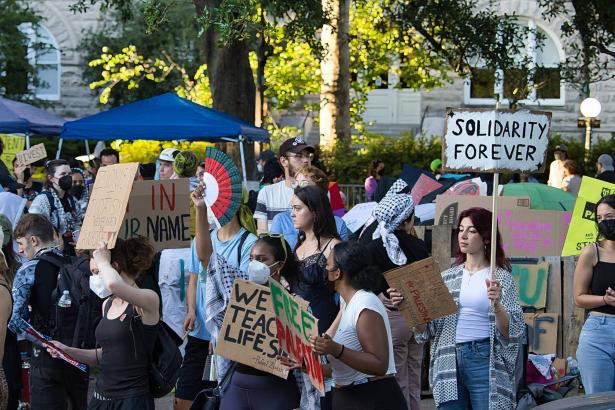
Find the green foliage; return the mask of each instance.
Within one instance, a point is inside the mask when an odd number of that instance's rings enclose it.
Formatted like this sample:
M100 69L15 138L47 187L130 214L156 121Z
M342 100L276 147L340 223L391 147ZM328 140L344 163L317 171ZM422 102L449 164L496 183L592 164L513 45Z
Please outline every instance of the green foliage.
M600 154L608 154L615 157L615 137L607 138L599 138L592 143L588 160L584 159L585 152L584 143L577 139L566 139L558 135L552 135L549 141L549 147L547 157L547 166L544 174L536 177L540 180L546 182L548 178L549 165L554 159L554 150L557 145L562 144L566 144L568 151L568 158L574 160L581 169L581 175L584 175L593 177L596 173L596 169L595 165Z
M140 140L130 141L116 140L111 143L111 147L117 150L120 154L121 162L153 163L159 155L162 150L166 148L176 148L182 150L188 150L194 152L199 160L205 158L205 151L208 146L214 146L214 144L205 142L173 141L162 141Z
M397 176L401 174L403 164L408 164L428 170L432 160L441 157L442 151L441 138L428 139L423 137L415 138L411 133L405 133L398 137L391 137L375 134L366 134L362 137L353 137L353 142L349 143L339 140L334 149L329 152L323 152L322 157L331 179L343 183L363 183L367 175L369 164L373 159L381 159L386 163L387 175Z

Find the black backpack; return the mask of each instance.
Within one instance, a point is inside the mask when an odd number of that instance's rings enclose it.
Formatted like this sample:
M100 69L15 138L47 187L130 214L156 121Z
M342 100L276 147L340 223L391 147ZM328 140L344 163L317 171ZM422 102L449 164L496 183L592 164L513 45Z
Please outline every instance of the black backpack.
M51 298L53 304L48 327L50 336L68 346L85 349L91 349L96 347L95 330L102 316L102 300L91 291L89 285L89 278L91 274L89 267L89 259L85 257L67 258L63 260L51 255L44 254L37 257L59 268L56 288L52 291ZM68 290L71 300L71 307L59 307L58 303L65 290Z

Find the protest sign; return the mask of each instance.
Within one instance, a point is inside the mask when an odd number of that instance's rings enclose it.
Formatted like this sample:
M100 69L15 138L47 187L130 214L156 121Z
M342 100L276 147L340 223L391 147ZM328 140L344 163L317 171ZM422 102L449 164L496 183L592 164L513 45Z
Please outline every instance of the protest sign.
M560 255L566 235L566 231L571 217L571 212L534 210L517 208L515 209L505 210L498 214L500 232L502 236L503 248L507 257L514 257L529 258Z
M269 287L260 285L244 280L236 279L233 285L231 296L217 340L215 353L229 359L272 374L285 379L288 375L288 369L276 358L282 354L277 337L276 320L271 302L271 292Z
M189 182L187 178L161 181L139 181L135 182L131 191L125 216L122 225L120 236L125 239L137 236L147 236L151 245L158 251L173 248L190 248L190 201Z
M583 177L572 215L572 219L570 223L561 255L564 256L579 256L583 248L597 240L597 228L595 220L597 202L604 196L611 194L615 194L615 185L598 179L587 177Z
M515 281L518 292L520 305L524 307L532 307L538 309L543 309L546 305L547 287L549 271L549 263L545 262L536 264L512 264L512 276Z
M351 232L355 232L359 230L367 221L370 217L374 208L377 206L377 202L368 202L366 203L361 203L356 205L342 217L347 227Z
M539 111L511 111L487 109L472 109L454 108L447 111L445 135L443 142L443 169L459 171L496 172L515 172L532 173L543 172L545 167L551 117L551 113Z
M5 134L0 134L0 139L2 140L4 148L0 158L9 168L11 164L17 153L21 152L24 148L25 144L25 136L21 135Z
M555 313L524 313L525 322L528 327L528 352L539 354L557 354L557 339L559 315Z
M456 225L459 214L464 210L475 207L479 207L491 210L492 206L492 201L491 197L481 196L455 195L438 195L436 198L436 205L435 224L442 225ZM506 210L517 208L530 209L530 197L499 197L498 202L499 212Z
M398 289L405 298L398 307L408 326L416 326L450 314L456 312L458 308L442 278L438 266L433 258L429 257L411 264L387 271L384 275L390 287Z
M47 153L44 144L40 142L40 144L35 145L28 149L23 151L18 152L15 156L15 166L21 166L28 165L36 162L47 157Z
M118 164L102 167L98 171L77 244L77 249L96 249L101 241L106 241L108 250L114 247L123 222L129 197L139 163L129 163L127 164Z
M406 182L411 188L410 194L413 200L416 205L420 204L423 197L441 187L443 185L435 179L433 175L422 169L406 164L404 164L400 178Z
M318 336L318 320L307 310L307 306L299 301L288 292L281 284L270 278L269 283L271 291L271 299L275 316L277 335L281 348L297 363L303 363L311 382L320 392L324 397L324 381L321 364L318 355L313 351L309 340L310 336Z

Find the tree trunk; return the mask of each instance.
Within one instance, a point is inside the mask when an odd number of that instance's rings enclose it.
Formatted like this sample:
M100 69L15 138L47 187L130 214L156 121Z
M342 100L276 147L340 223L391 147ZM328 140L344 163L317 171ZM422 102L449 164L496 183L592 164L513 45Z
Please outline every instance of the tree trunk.
M349 60L349 31L350 9L351 0L322 0L323 9L329 16L330 24L323 26L321 40L324 50L324 54L321 64L321 74L322 78L320 102L320 145L325 149L332 149L337 140L349 140L351 135L350 118L350 83Z
M249 61L249 49L243 41L224 47L218 45L219 36L212 27L207 32L203 35L202 42L206 57L207 69L213 101L213 108L239 119L253 124L255 112L255 86L252 72ZM250 178L253 171L255 161L253 145L244 143L246 165L248 178ZM193 0L198 15L202 14L205 7L216 8L221 4L223 0ZM227 143L225 151L231 156L236 163L240 163L239 145L235 143Z

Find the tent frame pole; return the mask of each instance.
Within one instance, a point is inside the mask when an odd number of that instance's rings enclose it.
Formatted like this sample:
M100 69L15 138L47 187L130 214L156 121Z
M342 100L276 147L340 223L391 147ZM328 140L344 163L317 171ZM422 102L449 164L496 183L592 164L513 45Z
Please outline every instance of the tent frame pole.
M89 140L87 139L84 140L85 148L85 152L88 157L88 161L89 159L90 153Z
M241 156L242 171L243 183L245 187L247 184L246 165L245 161L244 148L244 138L240 134L239 138L240 158Z
M56 154L56 158L54 159L60 159L61 152L63 143L63 138L61 138L59 139L58 148Z
M30 147L30 134L29 132L25 134L26 149L29 149Z

